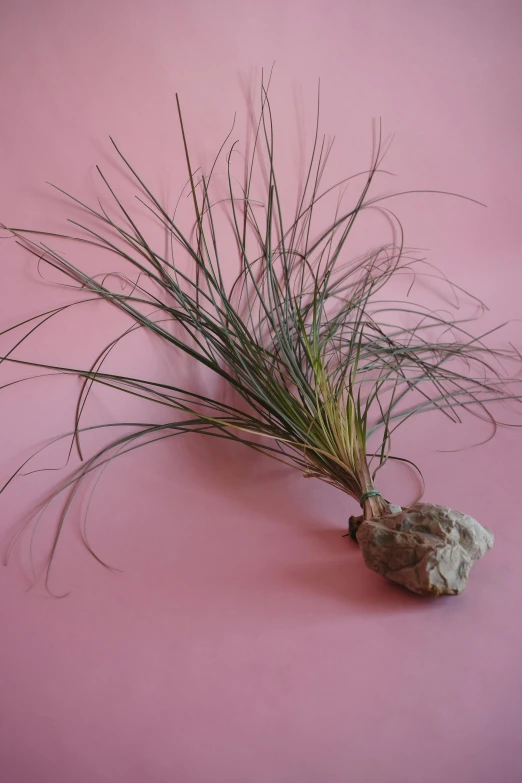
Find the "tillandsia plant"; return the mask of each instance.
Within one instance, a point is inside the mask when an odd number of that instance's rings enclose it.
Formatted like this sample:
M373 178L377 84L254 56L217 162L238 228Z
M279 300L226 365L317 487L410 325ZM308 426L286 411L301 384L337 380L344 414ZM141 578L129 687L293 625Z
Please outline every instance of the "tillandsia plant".
M53 497L67 493L47 564L46 583L70 504L89 473L105 469L114 458L152 441L188 432L234 441L330 484L361 503L362 515L350 518L349 533L360 544L367 566L421 594L458 593L464 588L472 563L493 544L491 532L469 517L444 507L417 502L405 509L390 503L375 488L376 473L392 458L391 441L396 428L417 414L434 411L458 421L458 410L494 420L489 404L519 399L503 366L517 353L487 346L484 336L471 335L465 319L410 301L397 301L386 293L388 285L401 277L443 280L455 294L467 295L404 246L401 224L385 204L393 196L369 194L387 149L379 137L370 169L328 187L321 186L332 144L318 134L319 105L313 148L292 218L285 221L281 185L276 176L273 123L267 85L263 85L251 149L240 177L232 170L236 144L226 138L208 174L193 170L181 112L177 101L183 153L189 173L185 193L191 200L194 215L187 226L155 195L111 137L117 159L139 190L138 200L157 221L162 242L150 237L135 213L98 168L112 206L90 206L60 190L89 216L87 221L70 220L76 234L61 234L2 226L43 263L65 274L72 286L123 311L131 325L109 343L88 368L69 367L17 360L13 352L43 325L72 305L51 309L6 330L26 329L3 359L81 378L73 431L60 437L70 438L81 460L32 519L35 525ZM125 336L142 327L175 351L182 351L224 380L234 393L235 404L152 378L122 376L106 371L106 358ZM86 459L82 447L84 408L93 384L101 384L148 400L172 411L172 421L136 425ZM357 216L374 206L383 207L395 225L395 240L351 260L348 245ZM103 250L128 265L128 273L91 275L50 244L57 238L79 243L91 251ZM233 280L227 280L225 265L230 269L230 242L221 240L224 214L233 238L238 267ZM216 169L223 162L229 192L217 204L211 195ZM354 204L342 207L346 186L361 183ZM333 216L323 222L327 199L335 198ZM114 291L114 275L125 281L126 288ZM4 483L4 488L27 467L28 460Z

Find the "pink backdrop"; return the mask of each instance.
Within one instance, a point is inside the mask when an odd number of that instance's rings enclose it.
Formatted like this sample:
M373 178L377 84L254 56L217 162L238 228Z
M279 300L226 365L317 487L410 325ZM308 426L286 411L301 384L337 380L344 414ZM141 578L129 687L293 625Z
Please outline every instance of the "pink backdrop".
M502 430L487 446L449 454L440 450L467 445L487 434L486 427L449 428L430 417L409 427L397 441L398 452L418 461L427 481L426 499L467 511L495 529L496 547L473 571L468 591L456 599L425 601L394 588L364 568L358 550L340 537L356 504L325 485L307 481L253 455L214 444L179 439L148 448L115 464L98 488L91 509L91 539L99 554L126 573L115 576L100 567L81 546L78 529L83 500L70 515L56 562L53 589L71 592L63 601L50 598L39 583L26 593L27 539L1 572L0 778L7 783L211 783L373 783L521 781L522 539L519 508L521 430ZM46 179L91 200L95 192L93 163L108 164L108 133L117 139L153 185L172 200L184 178L173 92L181 95L195 158L204 163L226 135L234 110L244 111L244 88L276 59L272 96L284 144L291 151L299 93L305 115L312 118L317 76L322 78L322 129L337 136L335 166L347 174L367 166L373 118L382 116L386 132L397 134L387 162L402 189L422 187L458 191L488 203L488 210L441 198L409 197L396 204L410 244L429 248L429 259L492 306L487 323L519 317L522 274L520 245L522 8L516 0L221 1L131 0L3 0L0 9L1 122L0 127L0 219L6 223L56 227L65 215L63 201L45 188ZM48 438L70 428L76 382L47 378L1 392L2 477ZM51 326L22 356L73 363L92 358L113 332L116 316L100 306ZM61 301L65 293L39 280L33 262L10 242L2 240L1 328ZM14 526L59 474L43 473L22 479L0 498L1 540L4 550ZM117 367L134 360L144 373L164 369L164 352L148 340L137 340L115 358ZM99 393L90 401L89 420L111 420L135 410L130 402ZM409 476L391 467L379 485L398 502L409 502L416 488ZM46 547L58 508L47 516L34 546ZM521 347L520 324L514 323L508 335ZM21 372L2 366L2 384ZM47 464L62 465L65 454L57 450Z

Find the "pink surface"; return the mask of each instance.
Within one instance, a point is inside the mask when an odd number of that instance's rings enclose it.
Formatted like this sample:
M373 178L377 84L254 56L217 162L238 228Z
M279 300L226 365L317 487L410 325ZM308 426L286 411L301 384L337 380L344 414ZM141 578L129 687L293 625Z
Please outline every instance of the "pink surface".
M493 527L495 549L474 569L467 592L457 599L424 601L391 586L364 568L358 550L341 536L355 504L327 486L305 480L247 452L181 438L146 449L115 464L97 490L91 509L91 540L99 554L126 573L112 576L87 555L79 540L80 503L71 514L57 558L52 586L71 595L61 601L49 598L39 583L26 593L27 541L6 568L1 570L0 780L6 783L248 783L408 783L444 781L515 783L522 779L519 732L522 719L522 539L519 508L521 430L502 431L484 447L445 455L438 450L470 444L487 434L486 427L449 428L431 417L404 430L396 450L421 464L427 483L426 499L459 508ZM399 176L392 188L438 188L464 193L489 204L488 210L440 198L409 197L396 204L410 244L430 248L429 259L491 305L488 323L520 316L521 82L521 4L504 0L320 2L163 2L4 0L0 8L1 121L0 126L0 219L7 223L56 227L65 215L64 203L43 186L46 179L91 200L95 192L93 163L107 164L109 132L171 203L184 179L173 93L180 93L195 158L205 163L227 133L234 110L244 112L244 87L277 60L272 96L292 172L297 94L301 94L307 123L313 116L316 77L322 77L322 129L337 136L335 164L343 175L367 166L373 118L382 116L386 132L397 134L386 165ZM2 477L47 438L70 428L76 383L47 378L1 392ZM97 307L53 326L22 355L68 363L92 358L113 332L116 314ZM2 240L1 327L62 301L66 293L40 281L30 258ZM1 543L59 475L44 473L18 481L0 500ZM121 350L115 364L160 373L165 353L144 338ZM115 420L140 408L100 392L90 402L89 420ZM409 476L391 468L378 485L398 502L408 502L416 489ZM48 515L35 548L45 546L59 510ZM508 334L521 347L520 322ZM2 367L2 384L20 371ZM48 464L61 465L65 455L58 450Z

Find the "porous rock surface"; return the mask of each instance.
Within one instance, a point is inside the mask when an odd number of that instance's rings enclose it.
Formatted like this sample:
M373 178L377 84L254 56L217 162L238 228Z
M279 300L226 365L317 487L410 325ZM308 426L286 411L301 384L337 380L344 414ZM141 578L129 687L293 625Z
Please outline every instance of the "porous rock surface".
M418 503L404 509L393 505L389 513L377 519L363 520L355 533L366 564L370 569L416 593L429 595L458 594L465 588L473 562L482 557L493 545L494 540L493 533L471 517L447 507L425 503Z

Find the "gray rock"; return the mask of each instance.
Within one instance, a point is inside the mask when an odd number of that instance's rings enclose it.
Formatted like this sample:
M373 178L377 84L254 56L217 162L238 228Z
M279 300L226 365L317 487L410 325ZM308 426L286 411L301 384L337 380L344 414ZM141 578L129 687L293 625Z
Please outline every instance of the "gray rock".
M361 521L357 529L356 536L366 564L370 569L416 593L436 595L461 593L466 585L473 562L483 556L493 545L494 540L493 533L471 517L446 507L424 503L417 503L408 508L397 511L397 507L390 507L392 512L379 518Z

